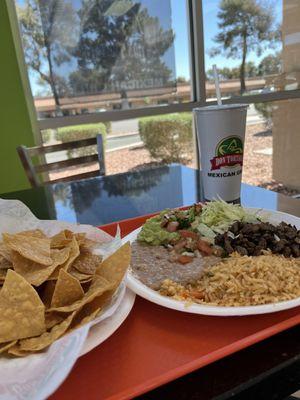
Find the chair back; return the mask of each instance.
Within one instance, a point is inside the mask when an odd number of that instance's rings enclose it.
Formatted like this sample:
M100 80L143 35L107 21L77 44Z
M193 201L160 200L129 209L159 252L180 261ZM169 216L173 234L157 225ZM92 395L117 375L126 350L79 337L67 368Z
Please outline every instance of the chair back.
M97 134L96 137L74 141L58 144L43 146L28 147L21 145L16 148L28 179L32 187L37 187L46 184L67 181L78 180L103 175L105 175L105 167L104 152L103 139L101 134ZM47 163L45 162L34 164L32 158L35 157L45 159L45 154L82 148L96 144L97 148L97 153L95 154L82 156L64 160ZM62 170L71 167L95 162L98 161L99 168L93 171L89 171L55 179L49 179L48 173L52 171ZM43 176L47 174L46 178Z

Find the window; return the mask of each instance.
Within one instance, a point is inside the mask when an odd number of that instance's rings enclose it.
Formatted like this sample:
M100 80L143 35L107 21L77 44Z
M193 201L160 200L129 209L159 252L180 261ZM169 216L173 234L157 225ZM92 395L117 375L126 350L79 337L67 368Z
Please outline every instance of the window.
M61 143L93 137L98 133L102 133L104 140L106 175L137 170L170 163L179 163L190 166L196 166L195 151L195 143L192 125L192 112L164 115L104 123L78 125L54 129L42 130L43 144L56 143ZM83 149L77 149L59 152L59 154L51 153L46 156L48 162L97 153L96 146L90 146ZM90 165L72 167L68 170L50 172L50 177L54 179L97 169L97 162ZM163 130L164 135L160 134Z
M38 116L63 116L75 113L96 113L108 110L125 110L163 104L168 104L190 101L191 95L190 87L187 13L185 0L106 0L102 1L68 0L16 0L17 12L30 83Z
M262 94L280 91L298 89L300 80L300 38L299 34L300 2L291 0L283 1L261 2L258 8L251 7L251 2L222 3L218 0L203 0L205 50L206 88L207 96L210 100L215 98L212 69L212 65L216 64L219 68L222 94L224 98L232 97L247 94ZM232 20L232 14L236 16ZM206 24L205 20L211 22Z
M300 185L290 178L299 168L299 143L300 60L300 0L295 0L50 0L15 0L26 64L39 125L44 142L49 136L52 141L58 140L60 130L73 124L77 129L63 131L73 139L80 138L81 125L105 124L107 133L106 154L108 174L161 163L178 162L195 166L190 113L193 107L216 103L214 83L212 77L212 67L215 63L219 69L221 92L225 103L250 103L247 121L248 152L245 159L244 181L258 185L274 179L292 188ZM167 145L181 145L184 151L174 154L160 152L167 137ZM154 118L156 133L149 136L147 118ZM142 142L144 147L134 151L136 142ZM107 131L110 124L112 134Z

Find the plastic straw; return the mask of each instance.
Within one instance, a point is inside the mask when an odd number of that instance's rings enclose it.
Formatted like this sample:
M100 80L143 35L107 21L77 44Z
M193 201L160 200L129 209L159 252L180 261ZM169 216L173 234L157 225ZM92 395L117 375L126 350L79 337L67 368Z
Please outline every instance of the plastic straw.
M216 65L214 63L213 67L213 71L215 84L215 88L217 97L217 102L220 107L222 105L221 94L219 80L219 78Z

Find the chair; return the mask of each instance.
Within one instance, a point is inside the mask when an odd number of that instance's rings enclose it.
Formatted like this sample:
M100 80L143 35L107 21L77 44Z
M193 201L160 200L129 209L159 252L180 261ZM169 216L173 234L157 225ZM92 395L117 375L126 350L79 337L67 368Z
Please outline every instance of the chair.
M96 137L75 141L52 145L43 146L27 147L22 145L17 147L17 151L29 181L32 187L37 187L45 184L76 180L98 176L105 174L104 149L102 135L98 134ZM32 160L32 157L41 156L45 156L46 154L60 151L77 149L86 147L92 145L97 145L97 154L87 155L60 161L48 163L42 163L35 165ZM56 179L40 179L44 174L52 171L65 169L69 167L95 162L98 161L99 165L99 169Z

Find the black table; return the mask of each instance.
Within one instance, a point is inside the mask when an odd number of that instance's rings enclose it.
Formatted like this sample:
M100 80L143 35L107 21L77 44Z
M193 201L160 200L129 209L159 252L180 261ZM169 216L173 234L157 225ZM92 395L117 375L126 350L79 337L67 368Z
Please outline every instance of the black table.
M0 195L1 198L22 200L40 219L54 219L99 225L158 211L168 207L175 207L189 205L202 199L201 187L199 173L193 169L177 165L170 165L147 170L96 178L69 183L62 183L35 189L31 189ZM184 400L201 399L225 399L229 398L240 399L282 399L300 389L300 327L298 326L248 348L155 390L141 397L145 399L180 399ZM273 210L277 210L300 216L300 201L268 190L243 184L241 195L241 204L250 207L261 207Z
M4 199L18 199L25 203L35 214L39 219L53 219L97 225L101 225L162 210L164 208L190 205L202 199L202 195L199 174L196 170L178 165L171 165L146 170L94 178L68 183L61 183L38 188L9 193L0 195ZM300 201L280 194L257 187L242 184L241 199L242 204L248 207L260 207L287 212L300 217Z

